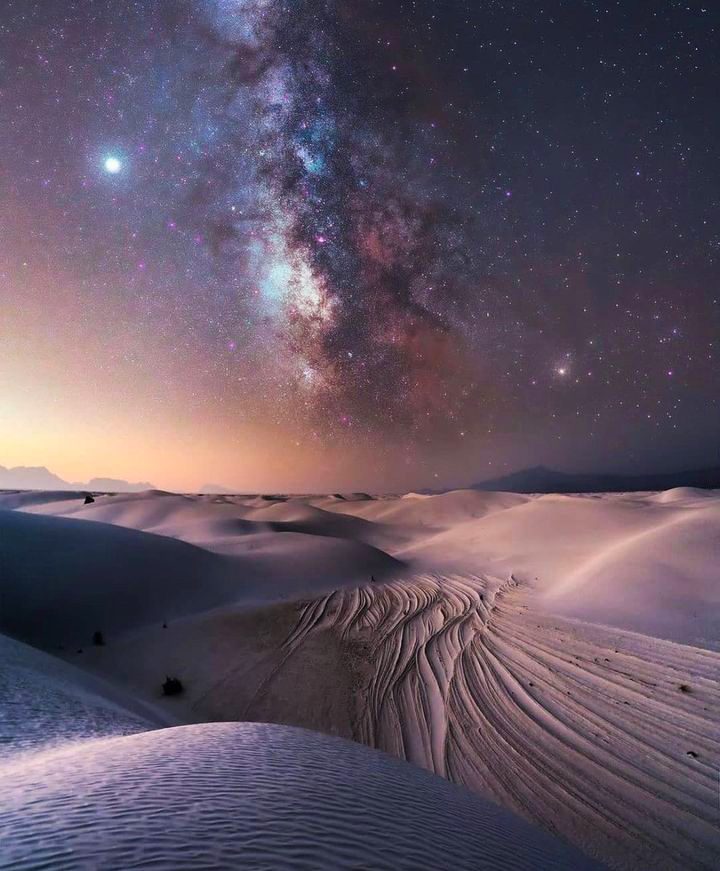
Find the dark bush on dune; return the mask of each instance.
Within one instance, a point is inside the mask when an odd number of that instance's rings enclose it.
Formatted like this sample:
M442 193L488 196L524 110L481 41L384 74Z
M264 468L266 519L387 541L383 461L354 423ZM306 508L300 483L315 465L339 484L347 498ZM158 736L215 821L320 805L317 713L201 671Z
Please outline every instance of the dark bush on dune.
M182 683L178 678L166 676L166 679L162 686L163 695L170 696L177 695L183 692L183 687Z
M94 503L95 501L94 497L90 494L86 494L85 496L84 503L85 505Z
M93 633L92 640L93 645L98 646L102 646L105 644L104 637L102 631L97 630Z

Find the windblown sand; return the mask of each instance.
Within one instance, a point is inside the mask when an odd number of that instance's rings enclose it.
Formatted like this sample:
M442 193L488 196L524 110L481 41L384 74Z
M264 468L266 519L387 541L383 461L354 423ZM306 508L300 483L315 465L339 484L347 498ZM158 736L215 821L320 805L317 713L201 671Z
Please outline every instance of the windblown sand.
M9 793L20 809L36 789L41 807L34 819L45 839L42 807L59 801L50 785L74 753L83 785L99 776L102 741L87 740L179 723L254 721L306 727L378 748L467 788L467 810L432 813L434 829L412 799L402 799L428 841L442 823L467 850L465 866L426 852L425 861L387 867L543 867L538 859L511 861L462 841L462 813L486 813L488 798L615 868L714 868L720 864L720 696L720 492L683 489L657 494L538 496L460 491L435 496L371 497L197 497L155 492L99 497L88 506L78 494L0 494L1 630L48 653L5 639L0 654L14 664L0 687L1 749L11 758L0 771L26 772ZM200 725L113 739L107 748L124 747L111 777L120 791L142 778L146 755L199 758L209 766L213 752L232 768L240 745L245 767L265 764L257 742L299 742L295 753L329 761L313 763L318 789L334 791L345 776L321 735ZM387 758L340 742L351 766L378 765L387 781L403 777ZM165 699L159 690L166 674L182 678L185 692ZM237 813L243 801L222 791L221 814ZM11 823L12 841L21 852L28 847ZM408 823L394 833L401 856ZM102 630L106 645L91 645L94 631ZM119 812L131 814L132 787ZM55 827L73 826L71 810ZM224 862L248 835L245 827ZM323 797L328 820L337 812Z
M41 754L28 764L0 767L0 793L7 797L0 827L3 854L12 868L149 868L176 871L183 869L386 869L534 869L550 871L593 871L599 866L515 816L413 766L343 740L284 726L234 723L188 726L90 742L62 753ZM89 819L101 821L103 838L88 838Z

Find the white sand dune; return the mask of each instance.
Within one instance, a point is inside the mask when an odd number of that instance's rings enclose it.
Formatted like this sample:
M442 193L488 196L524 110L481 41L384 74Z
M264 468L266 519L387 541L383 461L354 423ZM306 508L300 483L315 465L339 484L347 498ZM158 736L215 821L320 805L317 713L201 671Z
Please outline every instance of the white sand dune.
M7 570L0 580L0 628L45 647L66 644L68 657L178 721L251 720L301 726L349 738L390 752L498 802L615 868L710 869L720 864L717 776L720 759L720 493L682 489L665 493L526 496L460 491L433 496L192 497L156 492L84 500L38 496L6 503L0 514L0 555ZM178 698L161 698L160 685L166 673L181 676L186 690ZM86 647L95 627L107 632L107 647Z
M0 630L45 648L70 647L77 648L89 643L95 629L111 636L135 627L203 610L239 598L242 592L242 578L227 559L180 541L108 525L90 524L77 520L0 510L0 555L4 576L13 580L3 584Z
M4 866L19 869L149 868L176 871L183 869L378 869L409 869L496 869L578 871L599 867L572 849L507 812L439 778L380 753L343 740L288 727L252 724L210 724L169 729L127 737L87 742L70 751L42 754L21 766L0 766L0 791L3 807L0 829Z
M188 684L184 697L164 701L167 711L191 720L232 719L284 722L331 732L386 750L486 795L619 868L711 868L720 858L720 836L716 804L717 766L720 755L719 653L548 615L534 609L532 591L519 584L486 577L424 575L337 592L298 607L292 604L254 612L222 609L172 624L167 632L154 628L88 654L90 664L148 700L157 700L162 672L181 673Z
M705 500L717 498L717 491L706 490L690 487L679 487L655 494L650 494L648 501L656 501L663 504L682 504L689 506L704 507Z
M287 644L291 651L315 633L332 630L350 650L362 647L373 667L355 702L356 737L484 793L582 846L586 851L627 867L710 868L720 863L720 834L716 801L718 761L720 757L720 700L717 695L720 654L597 628L587 633L582 624L532 614L521 586L485 578L425 576L386 585L339 592L308 604Z
M385 522L403 526L418 527L426 534L426 527L440 530L450 528L460 523L487 516L527 502L531 497L512 493L489 493L472 490L458 490L432 496L412 494L397 498L384 498L347 503L326 499L314 500L313 504L326 510L341 512L376 522Z
M511 574L534 586L542 595L536 604L563 615L656 635L681 642L720 650L720 495L677 499L675 491L664 494L647 494L630 498L614 495L609 498L555 495L537 497L479 519L457 524L398 551L403 559L439 570L476 571L506 577Z
M394 525L381 524L343 513L329 512L300 499L284 499L280 501L264 498L225 497L209 499L153 491L145 494L120 494L112 496L99 496L94 503L86 505L81 501L42 504L38 498L28 506L29 511L98 521L181 539L220 552L238 552L256 542L240 542L239 537L257 535L268 532L294 532L318 537L330 537L396 549L408 540ZM350 506L356 504L342 500L341 504Z
M699 644L720 649L720 503L714 500L705 507L680 513L668 512L668 517L652 528L624 535L595 553L548 591L544 603L555 612L594 622L617 626L681 642Z
M83 502L85 497L76 491L0 491L0 508L9 509L26 509L30 510L35 506L39 506L41 511L48 513L54 513L72 509Z
M47 654L0 634L0 760L32 751L45 750L82 739L129 734L170 723L170 719L106 682Z
M45 516L35 513L0 510L0 558L4 574L13 581L3 585L0 630L42 647L73 649L86 646L96 628L114 637L145 625L157 625L228 603L266 601L367 579L373 572L379 577L402 568L397 560L362 541L290 532L246 535L213 529L212 547L195 545L178 539L178 535L152 534L105 522L89 523L75 517ZM209 534L202 513L197 522L204 545ZM226 549L221 546L226 537L230 540ZM147 511L158 513L152 503ZM226 517L215 522L227 524Z
M52 496L43 504L41 493L25 508L27 512L92 520L182 540L219 554L240 556L252 551L255 568L262 557L267 558L271 565L263 568L266 577L272 578L279 570L286 589L294 579L282 573L282 553L287 550L287 540L267 533L297 534L291 547L303 549L302 556L293 560L294 576L305 582L311 580L304 571L308 559L323 566L319 573L326 576L328 565L336 565L349 578L367 578L371 573L398 572L400 563L379 547L397 548L408 540L394 528L314 508L306 500L232 497L198 497L154 491L98 497L94 503L85 505L82 500L53 502ZM274 550L281 556L281 564L272 559ZM342 577L335 573L332 580L342 584ZM341 544L327 539L340 539Z

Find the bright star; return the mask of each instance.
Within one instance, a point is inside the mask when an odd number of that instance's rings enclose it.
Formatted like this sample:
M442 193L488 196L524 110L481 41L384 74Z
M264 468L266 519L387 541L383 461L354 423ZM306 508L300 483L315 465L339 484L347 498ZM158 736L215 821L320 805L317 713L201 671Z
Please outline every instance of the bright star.
M105 171L111 174L115 174L119 173L122 168L122 164L119 158L114 156L110 156L105 159L104 164Z

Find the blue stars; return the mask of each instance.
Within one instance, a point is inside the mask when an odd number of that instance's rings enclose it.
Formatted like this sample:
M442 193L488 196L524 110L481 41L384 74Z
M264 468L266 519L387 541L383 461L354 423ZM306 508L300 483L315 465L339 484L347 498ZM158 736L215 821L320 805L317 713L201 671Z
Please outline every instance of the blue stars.
M116 155L112 154L105 157L103 164L104 171L110 175L117 175L122 171L123 167L122 159Z

